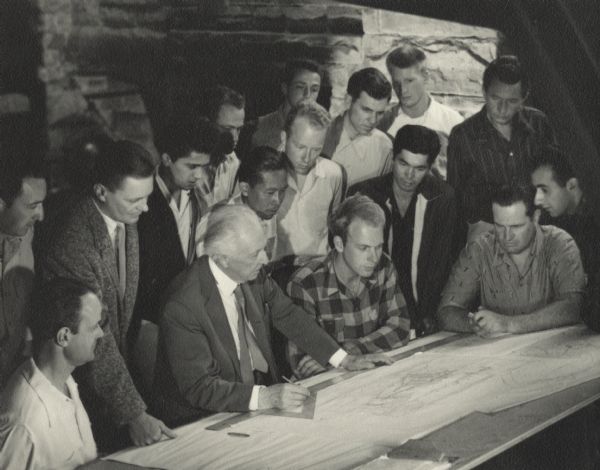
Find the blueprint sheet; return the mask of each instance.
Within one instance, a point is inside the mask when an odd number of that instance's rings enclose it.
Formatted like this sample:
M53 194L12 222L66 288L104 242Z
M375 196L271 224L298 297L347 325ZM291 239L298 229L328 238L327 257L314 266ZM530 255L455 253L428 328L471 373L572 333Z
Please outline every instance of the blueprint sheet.
M126 451L110 458L125 462L157 467L178 469L215 468L306 468L341 469L363 464L412 438L417 438L475 411L493 412L542 397L600 376L600 335L593 334L582 326L566 328L524 335L485 339L472 336L399 360L393 364L357 375L318 392L315 413L312 420L260 415L239 423L225 431L206 431L209 420L189 425L183 437L148 448ZM250 437L231 437L226 431L245 434Z

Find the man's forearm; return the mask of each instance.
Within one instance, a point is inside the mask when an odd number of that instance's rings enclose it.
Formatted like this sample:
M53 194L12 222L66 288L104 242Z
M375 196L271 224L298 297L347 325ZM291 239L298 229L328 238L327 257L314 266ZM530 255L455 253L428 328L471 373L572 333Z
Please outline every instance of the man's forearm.
M580 313L582 298L580 293L569 294L567 298L555 301L532 313L510 317L508 325L508 333L524 333L554 328L568 325L576 323L581 320Z
M440 329L455 332L472 332L473 330L468 320L468 310L462 307L454 306L443 306L438 312L437 316Z

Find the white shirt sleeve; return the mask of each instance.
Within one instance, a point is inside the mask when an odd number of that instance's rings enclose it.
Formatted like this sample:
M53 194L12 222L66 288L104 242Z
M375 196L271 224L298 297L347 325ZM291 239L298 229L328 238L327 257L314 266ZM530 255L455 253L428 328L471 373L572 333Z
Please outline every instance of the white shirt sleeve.
M254 411L258 409L258 403L259 393L261 388L265 388L265 386L256 386L256 384L253 388L250 400L249 407L249 411Z
M344 349L340 348L333 354L329 360L329 362L332 366L336 368L340 367L342 361L346 358L348 354Z

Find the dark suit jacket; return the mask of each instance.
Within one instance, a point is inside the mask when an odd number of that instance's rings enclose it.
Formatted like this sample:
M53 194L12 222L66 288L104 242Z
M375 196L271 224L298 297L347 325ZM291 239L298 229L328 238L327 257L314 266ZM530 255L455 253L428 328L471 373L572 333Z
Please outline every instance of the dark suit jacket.
M126 250L127 254L126 277L126 289L123 301L119 298L118 268L115 255L105 222L91 197L84 199L74 207L62 230L57 231L55 239L42 260L42 275L46 280L61 276L80 280L86 283L99 294L103 304L104 336L97 347L95 360L79 368L76 373L82 389L82 398L89 397L85 402L86 408L92 416L108 412L114 424L119 425L125 424L145 410L146 406L135 388L126 366L127 348L126 339L137 291L138 277L138 237L135 225L126 225Z
M158 395L155 409L164 421L174 424L180 424L217 411L247 411L253 386L242 383L240 368L234 341L216 283L209 266L208 257L204 256L175 278L166 293L159 329L159 344L154 388ZM256 335L257 342L268 364L272 380L278 383L279 379L271 347L271 324L322 364L326 364L339 347L325 332L288 298L271 278L262 272L255 280L242 285L246 303L246 314Z
M166 199L155 182L153 191L148 200L148 211L141 216L138 223L140 268L139 269L139 284L134 316L137 324L142 318L158 324L160 309L160 303L161 295L175 276L186 268L186 255L182 249L175 218Z
M408 305L412 320L421 321L424 317L434 320L441 294L456 256L455 241L457 223L456 202L453 189L446 183L431 175L426 175L422 181L417 191L427 199L421 243L417 264L417 289L418 301L417 305ZM384 248L387 252L392 215L390 202L394 196L392 187L393 181L393 174L389 174L353 185L349 190L350 195L359 192L372 198L384 210L386 217L386 224L384 234ZM410 280L398 269L400 287L405 292L412 288ZM412 327L419 327L413 323Z

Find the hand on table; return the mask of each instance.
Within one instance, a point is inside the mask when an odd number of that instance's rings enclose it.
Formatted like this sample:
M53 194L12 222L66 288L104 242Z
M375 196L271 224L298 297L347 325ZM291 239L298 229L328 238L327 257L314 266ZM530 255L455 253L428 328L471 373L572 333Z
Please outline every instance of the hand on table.
M348 370L353 371L374 368L379 365L389 365L393 363L393 360L389 357L380 353L374 353L358 356L349 354L345 357L340 366Z
M160 420L144 412L129 422L128 427L129 435L135 446L143 446L152 444L159 441L163 434L170 438L175 438L177 435Z
M508 330L508 323L509 319L507 316L496 313L482 307L481 306L477 312L468 313L470 323L475 333L483 338L510 332Z
M306 378L317 374L326 371L326 368L320 365L318 362L308 355L304 355L296 367L293 371L294 375L299 379Z
M293 409L301 406L310 394L308 389L299 385L291 384L285 383L287 384L278 384L266 387L260 389L258 399L258 409L268 409L272 408L283 409Z

